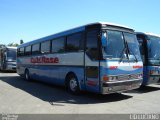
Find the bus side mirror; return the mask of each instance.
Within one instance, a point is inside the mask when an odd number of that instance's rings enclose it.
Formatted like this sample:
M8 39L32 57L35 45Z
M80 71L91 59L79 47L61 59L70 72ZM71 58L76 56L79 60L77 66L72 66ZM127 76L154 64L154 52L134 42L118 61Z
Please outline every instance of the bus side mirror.
M107 37L106 33L102 33L101 42L102 40L102 47L105 48L107 44Z

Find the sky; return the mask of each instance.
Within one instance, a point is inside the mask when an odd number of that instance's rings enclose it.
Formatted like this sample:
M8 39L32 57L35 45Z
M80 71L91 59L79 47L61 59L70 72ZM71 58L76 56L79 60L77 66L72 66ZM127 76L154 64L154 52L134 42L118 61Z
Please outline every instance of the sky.
M132 28L137 31L144 32L151 32L156 34L160 34L160 0L0 0L0 44L18 43L21 39L26 42L33 40L53 34L59 32L75 27L90 23L101 21L106 22L110 22L127 26Z

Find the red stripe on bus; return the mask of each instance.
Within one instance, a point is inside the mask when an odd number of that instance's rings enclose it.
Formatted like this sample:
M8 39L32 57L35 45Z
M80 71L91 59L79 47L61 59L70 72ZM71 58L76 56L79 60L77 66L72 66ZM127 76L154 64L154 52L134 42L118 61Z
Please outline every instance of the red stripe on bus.
M113 70L118 68L118 66L110 66L109 69Z
M138 66L133 66L133 68L143 68L143 66L140 66L136 65Z
M87 85L94 86L98 85L97 84L97 82L93 80L87 80Z

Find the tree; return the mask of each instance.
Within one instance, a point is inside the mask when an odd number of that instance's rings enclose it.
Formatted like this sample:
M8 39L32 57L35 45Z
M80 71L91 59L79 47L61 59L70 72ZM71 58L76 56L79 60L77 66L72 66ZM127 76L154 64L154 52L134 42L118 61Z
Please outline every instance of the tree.
M0 48L2 48L6 47L4 44L0 44Z
M14 43L9 43L8 46L12 47L16 47L20 44L16 43L12 42Z
M20 44L23 44L24 43L22 39L20 40Z

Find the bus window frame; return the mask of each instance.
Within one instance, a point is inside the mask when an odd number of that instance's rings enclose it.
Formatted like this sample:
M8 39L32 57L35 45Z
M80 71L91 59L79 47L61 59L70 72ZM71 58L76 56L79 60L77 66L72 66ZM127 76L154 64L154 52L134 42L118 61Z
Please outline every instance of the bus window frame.
M59 54L67 52L66 51L66 36L60 36L62 37L58 37L51 40L51 53L54 54L58 53ZM56 40L60 39L63 38L64 40L64 44L63 45L64 51L62 52L56 52L52 51L53 47L53 45L52 45L54 40Z
M140 37L137 37L138 42L139 42L139 39L138 38L140 38L144 41L142 41L142 47L144 48L142 48L144 55L143 53L144 59L142 59L143 61L143 63L145 66L148 65L148 58L147 60L148 56L148 51L147 40L147 36L146 35L138 34L139 35L136 35ZM142 55L142 54L141 53L141 55Z
M24 56L28 56L32 55L32 45L27 45L29 46L25 46L24 49ZM30 50L29 54L26 54L26 49L27 47L31 47Z
M17 55L18 57L25 56L25 47L20 47L22 48L18 48L17 51ZM20 49L23 49L23 53L20 52Z
M40 42L40 52L39 50L40 54L47 54L51 53L51 40L45 40L47 41ZM44 42L49 42L49 51L45 52L42 52L42 43L46 43Z
M87 36L88 32L95 30L96 30L97 34L97 50L98 54L96 59L92 57L89 57L92 61L103 60L102 51L101 37L101 29L95 28L91 29L86 30L85 35L85 43L84 48L86 55L87 53L87 48L88 50L87 45Z
M73 52L77 52L84 51L84 44L85 40L84 31L80 31L82 32L77 32L70 34L69 33L66 37L65 51L67 53ZM69 37L77 34L80 34L81 36L81 37L78 44L78 50L76 50L68 51L67 45L68 37Z
M39 43L32 44L32 46L31 51L32 49L31 54L33 55L37 55L41 54L41 48L40 50L41 46L41 42L37 42ZM39 44L39 50L35 52L37 53L34 53L33 50L33 46L37 44Z

